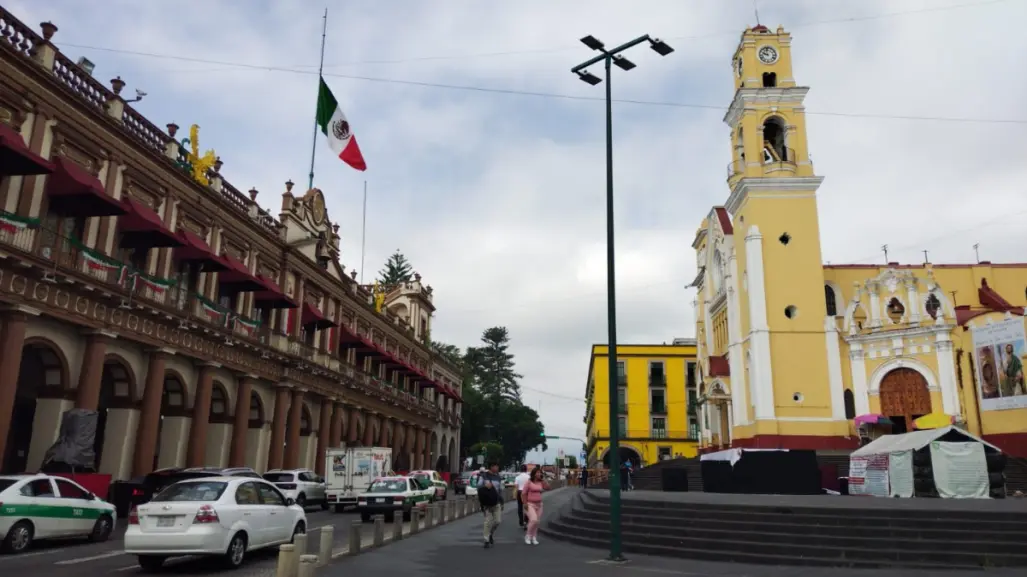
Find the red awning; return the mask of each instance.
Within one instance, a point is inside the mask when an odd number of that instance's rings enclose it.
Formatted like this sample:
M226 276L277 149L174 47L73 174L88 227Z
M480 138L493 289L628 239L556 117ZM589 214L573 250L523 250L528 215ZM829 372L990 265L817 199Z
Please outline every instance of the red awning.
M224 260L217 256L206 242L200 237L185 229L180 229L175 235L182 244L173 252L173 258L180 261L193 261L201 263L201 270L209 272L229 270Z
M281 290L278 285L266 277L258 273L256 278L265 286L265 290L255 293L254 299L257 307L271 309L297 308L298 304Z
M118 229L122 234L119 246L126 247L152 248L157 247L178 247L184 245L178 236L169 229L155 211L141 202L126 195L120 201L128 212L118 219Z
M53 164L29 150L20 134L7 124L0 122L0 176L50 174L54 169Z
M325 329L330 327L337 326L334 322L328 319L318 310L313 307L310 303L304 302L302 308L301 325L305 327L313 326L316 329Z
M247 270L246 266L234 258L226 254L220 258L226 266L227 270L218 274L218 281L224 290L231 292L248 292L265 290L266 287L252 274Z
M49 176L46 191L49 200L48 211L52 214L68 216L94 217L123 215L128 212L123 204L107 194L102 183L98 179L72 161L58 156L53 162L54 172Z

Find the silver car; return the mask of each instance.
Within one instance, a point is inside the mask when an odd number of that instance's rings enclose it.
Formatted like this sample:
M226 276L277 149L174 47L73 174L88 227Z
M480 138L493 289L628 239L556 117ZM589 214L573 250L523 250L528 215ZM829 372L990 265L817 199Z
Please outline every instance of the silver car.
M302 469L286 470L277 469L264 472L263 479L274 484L283 494L288 499L293 499L296 505L304 508L313 504L318 504L323 509L327 509L325 479L308 469Z

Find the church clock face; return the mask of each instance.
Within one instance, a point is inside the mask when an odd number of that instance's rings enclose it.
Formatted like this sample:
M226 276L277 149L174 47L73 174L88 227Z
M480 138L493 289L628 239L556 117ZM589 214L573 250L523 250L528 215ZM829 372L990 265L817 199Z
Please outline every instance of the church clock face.
M326 215L325 201L323 195L320 191L317 191L312 200L312 214L315 224L320 225L324 222Z
M758 52L758 56L761 62L765 64L774 64L778 59L778 52L771 46L762 46Z

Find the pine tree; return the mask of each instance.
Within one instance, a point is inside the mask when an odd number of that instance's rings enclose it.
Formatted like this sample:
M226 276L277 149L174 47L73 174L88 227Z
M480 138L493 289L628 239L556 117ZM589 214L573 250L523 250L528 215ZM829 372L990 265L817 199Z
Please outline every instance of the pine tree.
M383 269L379 273L379 283L386 286L392 286L411 281L413 276L413 270L412 266L403 254L397 249L388 259Z
M476 379L477 384L484 397L497 406L504 399L520 402L520 389L518 381L522 376L514 371L513 355L508 352L509 342L509 335L506 327L494 327L484 331L482 338L483 347L469 347L465 359Z

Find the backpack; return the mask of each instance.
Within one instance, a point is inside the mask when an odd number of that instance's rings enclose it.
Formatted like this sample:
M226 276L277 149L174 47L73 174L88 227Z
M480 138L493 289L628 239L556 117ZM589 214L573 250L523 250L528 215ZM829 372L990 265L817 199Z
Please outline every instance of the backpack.
M494 486L490 487L482 484L478 488L477 493L479 504L484 508L488 508L496 506L499 504L499 496L498 492Z

